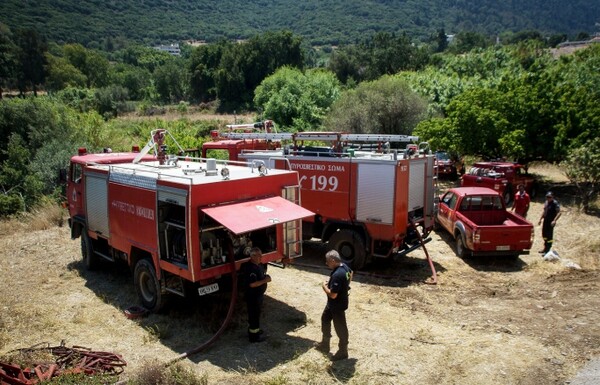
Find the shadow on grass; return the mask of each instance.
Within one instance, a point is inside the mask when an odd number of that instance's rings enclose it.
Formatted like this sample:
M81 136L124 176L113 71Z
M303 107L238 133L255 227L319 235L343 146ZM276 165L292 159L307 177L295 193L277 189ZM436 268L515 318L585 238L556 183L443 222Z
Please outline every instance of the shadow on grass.
M229 324L220 337L213 344L188 358L194 363L209 362L225 370L243 373L250 372L263 372L295 358L312 348L315 341L291 335L293 331L305 327L308 321L305 313L291 306L270 296L268 289L264 300L261 327L266 330L267 340L260 343L250 343L247 334L247 311L243 291L239 287L235 294L237 298ZM182 355L203 345L217 333L227 316L232 295L230 278L220 282L222 290L206 296L191 295L185 298L177 296L170 297L168 305L158 314L152 313L142 318L128 320L123 314L123 322L134 322L147 332L139 342L140 352L150 347L152 343L158 342L169 348L178 355ZM128 308L139 303L133 283L133 278L127 267L121 264L103 263L97 271L87 271L82 262L74 262L69 265L70 269L78 270L86 282L85 286L104 302L124 312Z
M517 257L503 256L486 256L484 257L469 257L463 258L463 261L472 268L479 271L517 272L522 270L527 264ZM441 239L449 245L452 250L455 250L456 242L452 236L447 231L440 229L437 232ZM457 255L456 258L460 258Z
M374 285L392 287L405 287L417 284L422 284L430 280L432 273L431 268L423 252L419 249L413 251L408 255L400 257L377 258L359 271L354 271L353 281ZM303 247L304 254L302 258L294 262L293 266L300 270L318 273L323 275L323 280L327 279L331 271L325 264L324 257L328 249L326 245L319 242L304 242ZM445 271L445 268L437 262L432 262L437 273Z

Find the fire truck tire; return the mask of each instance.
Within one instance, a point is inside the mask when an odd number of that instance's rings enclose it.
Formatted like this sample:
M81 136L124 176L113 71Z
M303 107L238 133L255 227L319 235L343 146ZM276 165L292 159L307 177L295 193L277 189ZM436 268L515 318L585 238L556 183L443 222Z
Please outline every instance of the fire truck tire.
M345 263L353 269L355 270L359 270L364 267L366 260L366 252L364 242L359 234L351 230L344 229L336 232L329 238L329 248L332 249L337 250L344 263Z
M95 270L98 266L99 260L98 256L94 252L92 242L86 230L84 229L81 235L81 250L83 262L87 270Z
M165 297L162 292L161 285L157 278L155 269L151 261L147 259L141 259L136 264L134 272L134 285L139 298L143 306L150 311L157 312L162 309L165 301Z

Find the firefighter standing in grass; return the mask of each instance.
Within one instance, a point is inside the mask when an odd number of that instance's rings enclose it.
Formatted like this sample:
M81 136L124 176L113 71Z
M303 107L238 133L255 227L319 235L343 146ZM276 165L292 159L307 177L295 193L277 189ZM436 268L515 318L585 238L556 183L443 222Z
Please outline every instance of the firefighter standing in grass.
M327 303L321 317L322 337L322 341L316 345L316 349L324 353L328 354L330 349L331 327L332 320L335 331L339 339L339 350L330 358L335 361L348 358L348 343L349 337L346 319L345 312L348 307L348 296L349 286L353 273L351 269L342 262L338 252L333 249L326 254L326 265L332 270L329 280L322 283L322 288L327 296Z
M260 317L264 294L267 288L267 283L271 281L271 277L267 275L261 263L262 253L258 247L253 247L250 252L250 260L245 267L248 280L245 297L247 305L248 319L248 336L250 342L260 342L265 341L266 337L260 327Z
M526 191L524 184L518 184L518 191L515 193L513 206L512 211L526 219L530 204L530 197Z
M557 221L561 215L560 209L560 205L551 191L546 194L546 203L545 201L542 214L538 222L538 225L543 223L542 228L542 235L544 242L544 246L543 250L538 251L544 255L550 251L552 247L553 241L553 231Z

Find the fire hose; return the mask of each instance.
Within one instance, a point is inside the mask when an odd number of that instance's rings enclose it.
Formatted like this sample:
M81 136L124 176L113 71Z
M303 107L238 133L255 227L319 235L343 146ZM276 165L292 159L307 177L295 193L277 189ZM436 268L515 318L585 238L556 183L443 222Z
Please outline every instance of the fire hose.
M20 366L8 363L0 362L0 385L31 385L50 380L55 377L67 374L77 374L96 375L100 374L115 375L121 374L127 364L120 355L107 352L96 351L80 346L66 347L63 340L60 346L51 347L47 344L39 344L29 348L14 350L24 357L32 357L41 353L49 353L55 357L54 363L40 363L30 368L22 369ZM48 345L42 347L39 345Z
M220 327L214 335L206 341L196 347L185 352L165 364L165 366L169 366L181 360L198 353L212 345L221 335L225 331L231 320L237 299L237 278L236 261L234 255L233 247L230 243L228 248L231 268L232 286L232 293L227 314L223 322Z

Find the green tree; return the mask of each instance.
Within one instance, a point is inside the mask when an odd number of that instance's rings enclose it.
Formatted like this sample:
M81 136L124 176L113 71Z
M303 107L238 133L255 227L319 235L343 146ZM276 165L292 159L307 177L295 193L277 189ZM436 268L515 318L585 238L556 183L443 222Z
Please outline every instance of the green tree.
M261 35L254 36L245 43L234 45L224 51L218 69L215 74L215 81L218 97L225 108L239 106L246 108L252 107L253 92L263 79L275 72L278 68L286 65L301 68L303 61L302 40L288 31L279 32L267 32Z
M331 58L328 68L334 72L342 82L346 83L350 79L358 82L366 80L374 80L383 75L392 75L404 70L414 70L422 68L429 60L429 54L425 48L416 47L405 34L398 36L388 33L380 32L356 45L351 45L337 49Z
M444 29L445 28L440 28L437 32L435 39L435 47L434 52L443 52L447 49L449 44L448 42L448 38Z
M103 87L108 85L109 79L109 63L104 55L97 51L89 51L87 55L86 60L85 70L83 73L87 76L88 82L88 87Z
M103 87L107 85L109 81L109 62L104 55L97 51L87 49L79 44L68 44L63 47L63 54L66 59L83 74L86 76L88 87Z
M46 81L46 87L48 91L55 91L70 87L85 87L87 83L87 77L67 60L63 58L54 56L50 54L47 54L48 68L48 75Z
M600 90L600 45L596 44L567 57L562 57L558 64L549 70L547 76L547 81L554 85L551 96L560 102L557 107L555 124L556 130L554 150L561 155L565 155L569 146L579 147L600 136Z
M155 69L173 60L173 56L166 52L149 47L138 45L130 46L114 55L116 59L126 64L144 68L152 74L155 70Z
M80 112L87 112L95 108L95 103L94 90L86 88L80 88L68 87L64 89L57 92L53 95L58 100L73 109Z
M127 89L119 85L113 85L96 89L94 95L96 109L105 119L114 118L120 113L125 112L127 109L126 101L129 99Z
M37 87L45 82L46 74L47 63L46 58L47 45L44 39L33 29L21 29L16 31L15 36L15 41L18 48L18 66L17 71L18 87L21 94L24 94L29 85L33 91L35 97L37 95Z
M506 109L505 100L500 92L487 89L474 89L465 92L458 96L449 104L447 114L453 131L451 135L458 140L458 153L465 154L477 154L481 156L497 158L506 155L500 141L509 130L509 122L505 114Z
M119 63L111 67L110 76L110 83L124 87L128 90L129 97L133 100L142 100L148 97L148 88L152 86L150 72L144 68L126 64Z
M455 35L453 42L449 45L449 49L453 52L459 54L468 52L476 48L485 48L491 45L491 40L482 34L476 32L466 31L462 31Z
M420 140L428 142L432 149L444 149L452 153L461 153L462 146L460 145L457 131L455 131L450 120L437 117L419 122L412 134L418 136Z
M299 69L288 67L282 67L272 75L268 77L256 88L254 102L255 106L262 111L262 115L266 118L274 120L277 124L292 131L317 130L321 125L332 104L340 96L340 84L334 74L325 70L309 70L304 73Z
M349 131L355 133L404 134L408 135L412 133L418 122L422 120L425 116L427 104L420 96L410 89L409 85L404 80L397 76L384 76L375 81L360 83L356 89L345 91L334 105L326 120L327 129Z
M153 74L154 84L157 92L161 101L166 102L178 102L182 100L187 96L189 84L189 78L187 68L181 63L174 61L172 61L157 68Z
M196 100L203 102L207 102L217 98L216 79L216 74L219 68L223 54L227 50L231 50L233 43L222 40L215 44L204 45L193 49L189 62L190 82L190 87L191 97Z
M0 23L0 99L2 99L3 88L13 79L14 79L17 67L17 47L13 40L12 33L6 25Z
M570 152L566 160L561 163L561 167L568 178L577 188L581 206L584 212L590 213L590 204L597 198L600 191L600 138L597 137L586 144L579 147Z
M337 78L344 84L351 84L364 78L364 68L362 68L362 62L361 58L363 54L358 46L354 45L341 49L337 49L332 52L330 59L327 65L327 68L336 74Z
M74 155L74 150L78 147L74 142L69 139L65 140L61 138L51 138L38 150L33 158L29 167L30 171L41 183L41 193L45 195L55 195L62 192L62 188L58 179L59 174L59 170L68 166L70 157Z
M30 169L30 152L26 146L25 142L20 135L14 133L9 138L7 150L3 150L3 157L7 158L0 164L0 187L4 195L15 197L19 197L25 209L31 208L38 200L41 196L43 188L43 184ZM4 215L11 213L0 213Z

